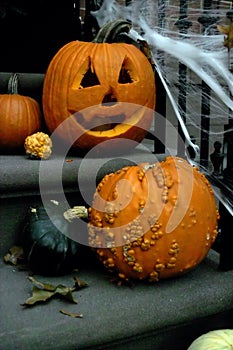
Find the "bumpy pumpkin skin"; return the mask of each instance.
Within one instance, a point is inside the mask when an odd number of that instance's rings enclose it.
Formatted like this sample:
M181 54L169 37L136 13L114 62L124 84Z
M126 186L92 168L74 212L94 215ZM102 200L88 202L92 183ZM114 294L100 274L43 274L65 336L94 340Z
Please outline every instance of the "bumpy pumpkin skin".
M38 102L30 97L17 94L2 94L0 97L0 119L1 123L0 134L0 151L9 151L23 149L25 138L29 135L40 130L42 117L40 107Z
M130 139L139 142L143 139L152 122L155 105L155 84L153 71L150 64L144 54L133 45L121 43L99 43L74 41L67 44L59 50L50 63L45 76L43 91L43 108L46 124L51 133L65 120L70 119L57 133L62 140L73 144L73 148L90 149L104 141L120 138ZM103 120L107 125L98 126ZM116 144L122 148L122 140ZM84 110L86 113L76 113Z
M117 272L122 279L147 279L152 282L182 274L194 268L205 258L217 235L217 224L219 216L215 201L213 192L208 181L198 169L191 166L183 159L176 157L167 157L165 161L151 165L145 164L124 168L113 174L106 175L98 186L90 209L89 240L90 245L96 248L97 254L104 264L110 271Z

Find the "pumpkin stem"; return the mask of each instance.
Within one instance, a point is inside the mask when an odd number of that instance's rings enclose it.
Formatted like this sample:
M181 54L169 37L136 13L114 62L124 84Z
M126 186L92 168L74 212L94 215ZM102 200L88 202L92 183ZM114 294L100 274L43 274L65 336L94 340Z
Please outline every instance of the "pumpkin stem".
M68 221L70 222L74 221L74 220L79 218L84 219L88 219L88 209L84 206L74 206L74 207L67 210L63 213L64 218Z
M15 73L11 75L8 82L8 94L18 94L18 77L17 73Z
M132 26L131 22L122 19L118 19L111 22L107 22L99 31L93 41L95 43L108 43L121 42L119 41L125 42L123 38L120 41L121 35L126 33L128 34ZM142 53L146 56L152 67L154 71L155 69L155 65L149 45L145 40L139 40L131 42L135 45L135 46L139 48Z
M111 22L107 22L99 31L93 41L95 43L110 43L117 42L117 38L120 34L125 33L129 33L129 32L131 28L131 22L130 22L126 20L119 19Z

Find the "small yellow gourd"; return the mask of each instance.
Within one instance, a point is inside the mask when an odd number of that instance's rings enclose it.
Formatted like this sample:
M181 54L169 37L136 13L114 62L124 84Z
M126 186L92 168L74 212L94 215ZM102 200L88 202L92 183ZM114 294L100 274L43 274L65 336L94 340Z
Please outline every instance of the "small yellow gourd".
M52 152L52 141L48 135L42 132L38 132L36 133L31 135L26 138L25 141L24 145L26 153L30 158L35 159L48 159L50 156Z

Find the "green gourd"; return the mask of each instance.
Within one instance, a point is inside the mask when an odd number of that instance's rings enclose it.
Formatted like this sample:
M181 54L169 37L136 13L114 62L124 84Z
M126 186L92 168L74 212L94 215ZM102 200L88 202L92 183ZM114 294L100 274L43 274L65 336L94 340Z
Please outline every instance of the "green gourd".
M65 210L62 205L60 205L54 201L49 202L49 216L48 214L43 206L36 206L30 207L26 216L26 223L24 227L24 233L23 246L27 261L33 272L43 275L60 275L72 271L76 266L80 252L81 245L70 238L69 237L69 232L70 224L63 215Z

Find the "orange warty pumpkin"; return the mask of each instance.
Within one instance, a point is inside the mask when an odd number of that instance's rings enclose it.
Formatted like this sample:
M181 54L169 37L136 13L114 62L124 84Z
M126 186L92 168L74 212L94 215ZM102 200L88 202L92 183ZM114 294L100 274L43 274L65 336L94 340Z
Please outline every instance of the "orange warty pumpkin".
M0 132L0 150L5 152L17 150L21 149L23 150L25 138L29 135L33 133L38 131L41 127L42 116L39 103L34 99L28 96L23 96L18 93L18 78L16 73L10 77L8 87L8 94L0 94L0 121L1 125Z
M153 70L147 58L138 48L131 44L119 43L109 43L72 41L59 50L50 63L45 76L43 92L43 107L46 124L51 133L64 121L68 121L57 132L58 136L64 141L71 143L75 147L88 150L104 141L121 138L116 147L124 147L128 144L122 138L139 142L143 139L151 124L155 105L155 83Z
M89 233L89 245L95 247L98 255L102 262L110 271L115 272L123 279L147 279L152 282L182 274L194 268L205 258L217 235L217 224L219 217L213 192L206 177L182 158L169 156L164 161L153 164L140 164L135 166L125 167L116 172L105 176L98 186L90 210Z

